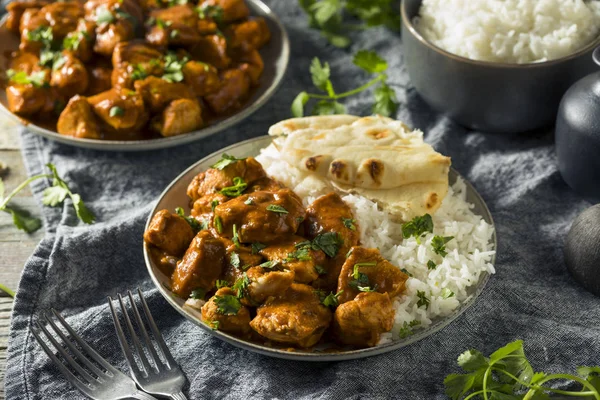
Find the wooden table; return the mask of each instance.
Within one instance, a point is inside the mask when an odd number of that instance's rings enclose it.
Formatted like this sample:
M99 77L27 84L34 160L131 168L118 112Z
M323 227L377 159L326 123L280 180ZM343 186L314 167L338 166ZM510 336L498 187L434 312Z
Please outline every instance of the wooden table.
M24 263L32 253L35 247L44 235L43 228L32 234L28 234L15 228L10 215L0 211L0 282L15 291L17 286ZM1 176L5 184L5 190L8 194L21 182L27 178L20 151L20 142L18 134L18 126L15 122L6 120L5 117L0 116L0 162L6 165L9 169ZM4 400L4 383L6 364L6 353L12 306L12 298L2 292L0 296L0 400ZM28 188L21 192L13 199L14 203L29 211L34 215L39 216L40 211Z

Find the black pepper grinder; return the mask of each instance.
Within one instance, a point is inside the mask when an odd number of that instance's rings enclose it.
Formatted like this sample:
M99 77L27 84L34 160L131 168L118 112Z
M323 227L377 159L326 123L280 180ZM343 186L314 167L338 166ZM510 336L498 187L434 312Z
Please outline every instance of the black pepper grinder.
M555 139L559 170L566 183L584 198L594 204L600 202L600 72L596 72L585 77L575 83L564 95L560 103L555 131ZM600 66L600 46L593 53L593 61Z

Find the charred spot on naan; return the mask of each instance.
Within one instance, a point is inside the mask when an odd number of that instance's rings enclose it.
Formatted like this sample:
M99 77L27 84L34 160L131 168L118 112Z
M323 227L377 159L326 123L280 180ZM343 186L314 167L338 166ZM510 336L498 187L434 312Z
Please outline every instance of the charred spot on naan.
M312 171L316 171L319 167L323 158L323 156L319 155L311 157L310 157L306 159L305 166L307 170Z
M425 205L425 206L427 210L437 209L437 208L439 204L439 197L437 193L435 192L429 192L426 198Z
M388 129L371 129L366 132L367 136L377 140L383 139L391 136L392 132Z
M369 173L373 181L377 186L381 185L381 180L383 176L385 168L384 164L380 161L375 159L367 159L364 163L365 168Z
M346 181L350 181L350 172L349 174L350 167L345 161L341 160L333 160L330 165L330 174L339 180Z

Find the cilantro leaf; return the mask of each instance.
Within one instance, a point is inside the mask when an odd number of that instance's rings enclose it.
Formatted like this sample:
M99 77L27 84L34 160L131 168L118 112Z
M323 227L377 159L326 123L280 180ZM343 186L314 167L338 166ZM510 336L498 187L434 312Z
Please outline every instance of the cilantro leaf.
M444 380L445 390L445 394L453 400L458 400L462 399L464 395L470 391L473 387L475 383L475 376L472 374L454 374L454 373L447 376Z
M224 10L221 6L217 5L203 4L196 8L196 12L197 12L200 19L205 19L209 18L215 20L218 24L222 21Z
M70 192L62 186L53 186L45 189L43 193L42 203L51 207L54 207L63 202Z
M340 0L323 0L316 2L310 6L310 10L314 13L314 17L319 24L322 25L326 24L329 21L337 14L341 12L343 6Z
M95 216L87 207L81 198L79 194L72 194L70 195L72 202L73 206L76 212L77 217L83 222L87 224L91 224L95 222Z
M223 227L221 218L219 216L215 216L213 220L213 223L216 230L219 234L222 234L223 230Z
M124 115L125 111L124 109L118 106L112 106L109 112L109 116L111 117L122 116Z
M447 254L445 246L446 242L447 243L455 237L451 236L447 237L443 237L436 235L432 238L432 239L431 243L433 251L437 254L443 256L441 257L445 257Z
M224 287L228 287L229 286L229 282L225 281L227 280L223 280L218 279L215 283L216 288L219 289Z
M242 161L246 159L244 158L237 158L234 156L229 155L225 153L222 156L221 160L220 160L211 166L211 168L222 170L229 165L234 163L238 161Z
M279 265L279 261L271 260L258 265L259 267L267 269L273 269L277 266Z
M427 310L430 304L430 299L425 295L427 294L423 291L417 291L417 295L418 299L419 299L417 303L417 307L421 307L424 306Z
M165 73L162 75L162 79L168 82L181 82L184 78L182 70L184 65L189 61L187 57L184 57L180 59L178 57L175 53L169 52L164 57L164 69Z
M375 89L374 93L375 103L373 106L373 113L389 117L395 114L398 108L398 105L396 95L393 89L392 89L383 81L380 86Z
M356 226L354 225L356 221L355 219L351 218L345 218L341 217L342 221L345 227L353 231L356 231Z
M487 368L489 364L489 360L480 352L474 349L471 349L464 352L458 357L457 361L459 366L465 371L475 371L483 367Z
M96 9L95 16L95 20L98 25L104 24L108 24L113 22L116 20L115 16L111 13L105 5L101 5Z
M232 251L229 258L230 264L236 268L240 268L241 261L239 256L237 253L233 252Z
M17 228L26 232L27 233L32 233L38 230L42 225L41 220L37 218L32 216L28 211L15 208L7 206L5 206L2 210L11 214L12 215L13 223Z
M421 322L417 320L413 320L409 322L404 321L403 326L400 328L399 333L399 339L403 339L414 334L413 330L412 328L421 324Z
M436 269L437 266L434 261L430 260L427 262L427 266L429 270L433 270Z
M195 218L188 216L186 216L184 211L182 207L177 207L175 210L176 214L185 219L192 229L195 235L196 234L201 230L203 229L202 225Z
M312 61L310 67L309 71L310 71L313 84L318 88L324 91L327 91L328 81L330 85L332 83L329 81L330 75L330 67L328 63L321 64L321 61L315 57Z
M237 298L240 299L244 297L251 282L246 273L243 273L242 277L237 279L232 288L236 293Z
M414 218L410 221L402 225L402 233L404 238L408 238L412 236L416 237L417 239L424 234L428 232L433 232L433 227L434 227L431 215L430 214L426 214L422 216L418 216Z
M346 107L342 104L336 101L321 100L316 103L312 111L312 115L329 115L344 114L347 112Z
M204 299L206 295L206 290L199 288L192 290L191 295L190 293L190 298L200 300L204 300Z
M46 81L46 72L42 71L32 72L29 76L23 71L19 71L17 72L11 69L6 71L7 76L11 82L24 85L28 84L32 84L34 87L39 88L48 86L48 83Z
M31 31L28 31L26 35L28 40L42 43L45 48L49 48L52 46L53 38L53 31L51 26L40 26L35 29Z
M237 314L241 308L241 304L238 298L232 295L224 295L220 296L216 295L214 298L214 302L217 307L217 312L224 315L237 315Z
M311 261L312 257L310 253L308 248L304 247L305 248L300 248L291 253L288 253L286 258L284 260L285 262L302 261Z
M318 275L323 275L327 274L327 271L323 266L319 265L315 265L314 268Z
M77 32L72 32L67 35L63 40L62 45L63 49L68 50L76 51L79 47L81 41L89 39L87 32L83 31L75 31Z
M382 58L374 51L364 50L359 50L355 55L353 59L353 63L360 68L370 73L378 73L383 72L387 70L388 66L387 62Z
M229 197L239 197L246 189L248 185L241 177L233 177L233 186L224 187L218 192Z
M240 246L240 242L239 238L236 224L233 224L232 229L233 234L232 236L232 240L236 247L237 248L241 247Z
M343 292L343 290L342 290L334 294L332 291L329 295L328 295L323 298L322 298L321 302L324 306L328 307L335 308L339 305L339 297Z
M339 233L335 232L328 232L321 234L317 235L313 240L311 244L312 248L316 250L322 250L328 257L332 258L336 256L340 248L344 243L343 239Z
M269 204L266 208L267 211L270 211L276 213L283 214L287 214L290 212L283 207L279 205L273 204Z
M455 296L455 293L451 290L447 288L443 288L441 292L442 299L443 298L445 299Z
M304 108L310 97L307 93L308 92L303 91L298 94L292 103L291 108L291 112L293 116L298 118L304 116Z

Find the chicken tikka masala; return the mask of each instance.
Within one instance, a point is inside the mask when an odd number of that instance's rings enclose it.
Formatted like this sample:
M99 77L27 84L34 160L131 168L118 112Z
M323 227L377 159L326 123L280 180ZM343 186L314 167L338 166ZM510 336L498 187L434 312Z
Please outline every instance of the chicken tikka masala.
M226 155L206 171L197 175L187 189L191 212L187 217L181 208L174 213L164 209L155 214L144 236L150 256L164 273L171 276L171 291L185 299L195 299L200 302L203 321L213 328L236 335L248 340L308 349L323 340L332 340L343 346L368 347L378 344L381 333L391 331L394 319L393 298L403 292L408 276L384 259L377 249L360 247L359 226L349 206L335 192L321 196L306 209L298 195L267 175L261 164L252 157L242 158Z
M78 138L127 140L179 135L202 127L218 116L230 114L240 108L250 96L253 87L258 86L264 65L258 50L270 40L270 32L264 19L250 17L249 9L243 0L71 0L56 2L44 0L14 1L7 6L6 28L20 36L20 48L9 55L6 93L10 112L46 126L49 120L59 133Z

